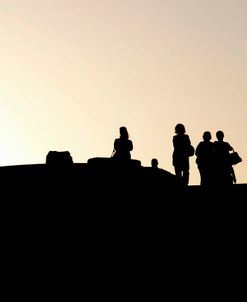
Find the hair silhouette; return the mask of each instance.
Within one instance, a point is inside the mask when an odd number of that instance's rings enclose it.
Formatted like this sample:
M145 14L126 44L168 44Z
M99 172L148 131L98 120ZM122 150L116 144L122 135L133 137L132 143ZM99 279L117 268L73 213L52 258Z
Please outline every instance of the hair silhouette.
M182 124L180 123L176 125L175 128L175 133L178 134L185 134L186 132L185 126Z

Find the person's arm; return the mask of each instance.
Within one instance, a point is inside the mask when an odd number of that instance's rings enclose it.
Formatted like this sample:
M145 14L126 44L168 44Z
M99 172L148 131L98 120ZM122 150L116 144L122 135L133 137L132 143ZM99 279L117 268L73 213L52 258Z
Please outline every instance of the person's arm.
M199 156L200 155L201 143L199 143L196 148L195 153L196 156Z
M187 135L188 143L190 146L191 142L189 135Z
M116 140L115 138L113 146L113 150L111 156L112 157L115 155L116 151Z
M173 136L173 140L172 141L174 149L175 149L176 145L176 136Z
M228 143L227 142L228 146L228 150L230 151L234 151L233 147Z
M133 149L133 144L131 140L129 140L129 151L132 151Z
M115 139L114 142L114 150L116 151L118 148L118 139Z
M236 183L236 178L234 168L232 166L231 170L232 168L232 172L233 182Z

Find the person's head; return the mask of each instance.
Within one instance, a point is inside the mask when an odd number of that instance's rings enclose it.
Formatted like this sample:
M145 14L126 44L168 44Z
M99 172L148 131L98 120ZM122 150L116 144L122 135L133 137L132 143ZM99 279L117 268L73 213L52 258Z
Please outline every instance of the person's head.
M203 140L206 141L210 141L212 137L211 134L211 132L209 131L205 131L203 134Z
M184 134L186 132L185 127L183 124L180 123L176 125L175 128L175 133L178 134Z
M120 132L120 137L123 138L129 138L129 135L126 127L122 126L122 128L121 126L119 130Z
M154 157L151 161L151 165L153 168L157 168L158 166L158 160L155 158Z
M216 132L216 137L218 141L223 141L224 137L224 135L223 131L220 130Z

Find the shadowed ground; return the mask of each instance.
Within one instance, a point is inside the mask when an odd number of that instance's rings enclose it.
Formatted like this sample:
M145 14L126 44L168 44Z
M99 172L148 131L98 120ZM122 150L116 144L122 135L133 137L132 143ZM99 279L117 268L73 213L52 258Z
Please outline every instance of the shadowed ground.
M178 284L177 278L188 281L193 277L194 286L209 273L211 282L218 282L217 278L220 274L229 278L235 268L242 266L243 256L246 250L244 242L246 226L246 200L247 186L238 184L227 190L216 189L210 192L205 192L198 186L190 186L185 189L178 184L174 175L164 170L157 173L149 167L144 167L137 161L124 165L104 159L94 158L85 163L66 166L31 165L0 167L1 195L1 213L3 225L2 234L3 258L8 267L7 273L15 272L17 278L23 278L23 271L34 277L33 282L45 275L45 281L54 284L54 278L61 283L78 282L78 274L85 279L84 286L101 285L110 282L111 287L117 288L127 280L136 287L136 279L144 284L154 282L161 282L159 275L169 279L165 284ZM101 290L106 290L105 285Z
M65 165L47 165L43 164L11 166L0 167L0 177L3 196L6 200L27 198L34 202L42 199L43 202L48 202L75 201L83 203L114 201L115 203L128 202L132 202L132 205L145 202L162 205L185 201L189 202L215 201L222 202L226 201L226 197L230 197L237 201L245 198L247 191L247 184L235 184L228 188L215 188L210 191L205 191L199 186L189 186L185 188L180 185L177 181L175 175L162 169L154 169L151 167L143 167L138 160L132 160L124 163L108 158L90 158L87 163L77 163Z
M216 188L210 191L205 191L199 186L189 186L185 188L178 183L174 175L162 169L154 170L150 167L143 167L139 161L133 160L127 163L116 162L112 159L90 158L87 163L56 166L42 164L36 165L27 165L0 167L1 193L1 206L6 209L14 223L20 220L34 220L33 224L41 219L43 225L46 220L46 225L50 223L86 223L103 227L110 221L111 228L116 224L120 226L123 219L123 225L139 224L152 226L158 223L173 224L176 220L175 227L182 224L186 226L190 220L194 221L194 227L198 222L199 226L206 219L205 226L211 218L216 224L218 219L223 219L230 215L232 220L238 216L245 215L245 207L247 192L247 184L236 184L229 188ZM228 215L223 215L224 211Z

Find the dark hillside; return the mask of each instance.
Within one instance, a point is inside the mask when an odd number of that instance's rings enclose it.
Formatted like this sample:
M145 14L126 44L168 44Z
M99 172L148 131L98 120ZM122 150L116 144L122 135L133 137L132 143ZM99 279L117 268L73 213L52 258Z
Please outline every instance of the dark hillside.
M1 193L1 213L3 229L1 238L3 259L8 268L7 273L15 272L15 276L20 279L24 278L23 272L32 277L28 284L43 282L44 279L54 286L54 282L62 284L72 282L78 282L78 273L85 279L84 285L103 284L109 280L114 287L128 275L128 282L135 284L137 277L140 282L152 282L161 273L172 282L179 272L180 278L189 281L190 274L202 277L209 273L212 282L216 278L212 273L216 268L226 275L234 267L241 267L245 250L243 246L246 228L246 185L234 185L231 189L205 192L198 186L190 186L185 189L178 184L174 175L164 170L154 171L149 167L144 167L137 161L122 165L107 159L94 158L83 164L73 164L66 166L31 165L0 167Z

